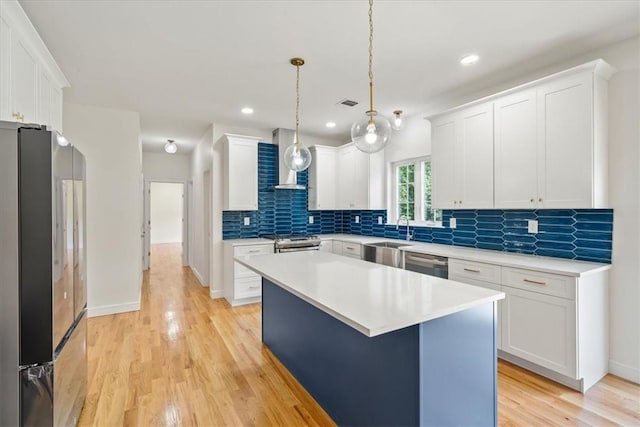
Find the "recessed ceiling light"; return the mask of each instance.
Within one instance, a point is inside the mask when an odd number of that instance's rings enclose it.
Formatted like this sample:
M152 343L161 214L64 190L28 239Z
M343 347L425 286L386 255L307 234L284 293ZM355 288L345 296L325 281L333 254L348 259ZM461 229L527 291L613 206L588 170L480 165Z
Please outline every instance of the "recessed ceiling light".
M465 66L472 65L478 62L479 58L480 57L476 54L468 54L470 55L466 55L460 59L460 64Z
M334 128L336 127L336 123L334 122L327 122L326 125L326 127L330 128Z
M241 109L241 112L244 114L251 114L255 111L251 108L249 107L245 107Z

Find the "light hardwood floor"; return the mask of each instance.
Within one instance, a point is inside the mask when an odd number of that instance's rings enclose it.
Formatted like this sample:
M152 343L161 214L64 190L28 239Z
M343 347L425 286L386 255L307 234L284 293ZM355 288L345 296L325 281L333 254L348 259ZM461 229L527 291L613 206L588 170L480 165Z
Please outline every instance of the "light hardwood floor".
M170 426L220 426L271 425L275 426L336 425L260 342L260 305L232 308L223 300L210 300L207 288L202 288L190 270L182 267L179 244L153 246L150 271L145 273L142 294L142 309L138 312L91 318L88 323L89 392L79 425L120 426L137 426L161 425ZM499 362L499 424L506 426L567 425L640 425L640 387L610 375L583 395L507 363Z

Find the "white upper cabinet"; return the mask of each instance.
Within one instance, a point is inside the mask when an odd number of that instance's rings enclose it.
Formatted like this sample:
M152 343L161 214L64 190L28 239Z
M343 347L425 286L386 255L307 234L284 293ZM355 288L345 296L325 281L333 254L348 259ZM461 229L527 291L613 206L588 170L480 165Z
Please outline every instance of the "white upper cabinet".
M594 181L594 147L593 128L594 124L593 107L593 74L589 73L567 78L541 86L537 91L538 103L538 188L538 206L542 208L590 208L599 206L593 196L594 187L601 184Z
M499 99L495 103L495 207L506 209L526 208L530 209L537 207L537 183L538 169L537 162L536 113L536 90L528 90Z
M338 180L337 185L338 198L337 209L348 210L364 210L385 209L384 192L384 151L370 154L362 152L351 143L339 147L337 151Z
M62 111L63 107L62 88L70 85L17 1L1 1L0 6L0 120L43 124L62 132Z
M493 162L493 103L488 103L461 112L460 119L460 137L458 157L461 169L458 175L459 187L459 193L458 208L469 209L475 209L492 208L494 195L493 171L494 167Z
M225 178L224 193L223 210L233 211L242 210L250 211L258 209L258 142L262 139L255 137L225 134L224 137L224 174Z
M458 194L457 195L455 154L456 148L456 116L453 114L441 118L433 122L431 127L432 143L432 202L434 207L442 209L452 209L457 206Z
M23 43L20 39L14 38L12 45L11 56L11 71L10 78L11 90L10 94L12 102L12 121L21 121L27 123L36 123L38 118L36 109L38 104L38 63L35 57Z
M487 103L441 117L432 124L432 186L434 207L444 209L480 209L493 207L493 103Z
M432 119L432 144L433 198L435 207L453 209L479 209L495 207L500 209L535 208L607 208L607 82L615 70L602 60L596 60L482 100L474 106L456 109Z
M311 146L310 150L312 154L312 160L308 174L308 210L334 210L337 206L336 184L337 180L337 159L336 148L332 147L316 146Z

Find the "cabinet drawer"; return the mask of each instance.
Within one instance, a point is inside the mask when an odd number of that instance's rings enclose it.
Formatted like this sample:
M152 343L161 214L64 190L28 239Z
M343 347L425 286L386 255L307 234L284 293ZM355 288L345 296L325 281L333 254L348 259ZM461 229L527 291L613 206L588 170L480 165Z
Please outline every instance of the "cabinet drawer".
M356 243L343 242L342 249L342 254L345 256L349 256L354 257L361 258L361 245Z
M236 279L234 285L234 299L238 299L252 297L261 296L261 284L262 284L260 275L255 277Z
M450 259L449 262L449 276L453 275L470 279L499 284L501 283L501 266L483 263Z
M274 253L274 249L272 245L258 245L254 246L242 246L234 247L234 256L247 256L265 254L270 254Z
M260 276L251 270L241 264L237 262L234 262L234 278L238 279L241 278L247 278L260 277Z
M575 299L575 293L576 279L571 277L522 269L510 268L504 267L502 273L502 284L508 286L548 295L569 299Z

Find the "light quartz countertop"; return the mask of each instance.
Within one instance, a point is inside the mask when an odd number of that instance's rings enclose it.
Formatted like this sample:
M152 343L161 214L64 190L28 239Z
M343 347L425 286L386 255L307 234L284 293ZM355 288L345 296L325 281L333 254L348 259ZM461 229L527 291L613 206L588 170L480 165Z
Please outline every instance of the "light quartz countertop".
M224 240L224 244L229 244L234 247L239 246L262 245L272 245L274 244L273 240L262 238L249 238L245 239L234 239Z
M314 306L368 336L372 337L418 324L504 298L504 293L448 280L319 251L308 251L235 258L236 261Z
M354 243L364 244L384 241L403 242L411 246L402 247L401 250L410 252L423 253L462 260L486 263L509 267L519 268L575 277L582 277L610 269L611 264L580 261L549 257L511 253L438 244L426 243L377 237L342 234L319 235L322 240L337 240Z

